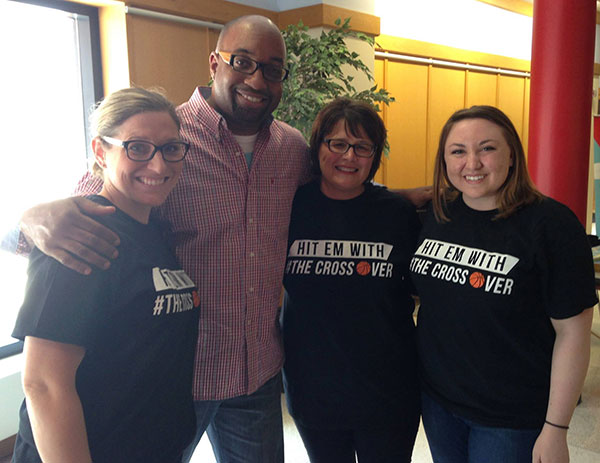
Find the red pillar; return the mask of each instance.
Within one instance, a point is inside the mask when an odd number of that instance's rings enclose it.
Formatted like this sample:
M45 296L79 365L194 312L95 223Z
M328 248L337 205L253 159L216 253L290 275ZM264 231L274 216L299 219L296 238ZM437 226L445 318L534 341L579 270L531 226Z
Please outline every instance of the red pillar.
M589 160L595 36L596 0L534 0L533 26L528 163L533 180L541 192L569 206L585 226Z

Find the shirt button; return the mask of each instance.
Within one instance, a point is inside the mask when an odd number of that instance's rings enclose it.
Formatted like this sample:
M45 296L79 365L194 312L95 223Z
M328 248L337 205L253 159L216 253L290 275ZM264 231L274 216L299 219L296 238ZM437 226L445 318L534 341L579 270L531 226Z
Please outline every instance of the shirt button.
M249 222L251 225L254 221L253 218L249 218Z
M250 252L249 255L250 257L254 257L255 256L254 252Z
M249 290L250 293L254 292L254 288L252 287L250 287Z

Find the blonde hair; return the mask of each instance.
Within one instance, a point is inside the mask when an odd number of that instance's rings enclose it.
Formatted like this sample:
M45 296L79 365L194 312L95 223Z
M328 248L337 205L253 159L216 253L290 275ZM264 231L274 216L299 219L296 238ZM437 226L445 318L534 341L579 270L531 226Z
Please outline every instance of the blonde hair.
M441 132L435 161L433 189L433 208L435 216L438 222L446 222L450 221L447 215L447 203L456 199L460 193L452 184L449 179L444 156L445 146L449 133L457 122L467 119L484 119L500 127L511 152L513 163L509 170L507 178L498 191L498 212L494 219L506 218L513 214L520 208L528 204L541 200L543 196L534 185L528 173L523 146L516 130L509 118L500 110L494 107L481 105L457 111L448 119Z
M167 112L171 117L179 130L181 125L174 106L163 94L160 89L145 89L137 87L132 87L119 90L112 93L95 105L90 116L90 131L93 138L106 136L111 137L115 136L121 126L126 120L135 115L146 112ZM104 170L95 161L91 169L93 174L102 178Z

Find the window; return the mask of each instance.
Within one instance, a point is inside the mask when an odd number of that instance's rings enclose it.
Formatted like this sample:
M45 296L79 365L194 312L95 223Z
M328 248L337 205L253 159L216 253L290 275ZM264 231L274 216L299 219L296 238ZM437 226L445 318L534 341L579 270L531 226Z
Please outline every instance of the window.
M87 118L91 107L101 96L100 54L97 10L92 7L55 0L0 1L0 67L0 98L2 102L1 149L2 168L0 186L0 237L6 237L14 229L23 210L34 204L68 196L87 167L87 159L90 155ZM0 313L0 347L7 354L7 346L16 342L10 336L23 296L26 279L27 259L0 249L0 293L3 297Z

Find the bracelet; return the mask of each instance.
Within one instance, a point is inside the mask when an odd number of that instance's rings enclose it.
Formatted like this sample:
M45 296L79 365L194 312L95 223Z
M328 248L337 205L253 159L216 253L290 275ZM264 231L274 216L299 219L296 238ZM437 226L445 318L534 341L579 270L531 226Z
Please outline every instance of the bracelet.
M545 423L557 428L567 430L569 429L569 426L565 426L556 424L551 422L547 420L545 420Z

